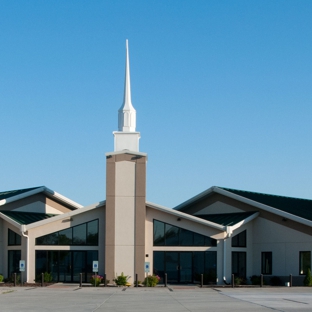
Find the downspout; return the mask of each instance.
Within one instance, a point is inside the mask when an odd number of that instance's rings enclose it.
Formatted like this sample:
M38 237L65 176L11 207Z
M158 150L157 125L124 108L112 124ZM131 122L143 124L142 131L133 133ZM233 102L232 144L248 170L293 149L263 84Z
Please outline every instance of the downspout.
M226 280L226 249L226 239L231 237L232 231L231 227L229 226L227 226L226 229L226 236L223 241L223 282L228 285L229 284Z
M26 282L28 282L29 276L29 236L25 234L26 230L26 225L22 224L24 225L21 225L21 232L22 236L26 238L27 243L26 244L26 275L27 277Z

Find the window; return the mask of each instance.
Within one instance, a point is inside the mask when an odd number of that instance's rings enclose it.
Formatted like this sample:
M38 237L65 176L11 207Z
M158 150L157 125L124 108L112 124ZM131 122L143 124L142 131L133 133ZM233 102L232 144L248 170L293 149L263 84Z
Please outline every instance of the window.
M238 277L245 278L246 278L246 252L232 252L232 274L233 274Z
M85 223L56 232L43 236L36 238L36 245L72 245L81 246L85 245L92 246L98 246L98 220L95 220Z
M300 259L299 260L299 274L302 275L306 275L308 269L311 269L311 252L309 251L301 251L299 254Z
M201 279L201 274L203 274L204 284L212 283L215 284L217 279L217 251L193 251L195 252L187 251L153 251L153 273L157 275L161 278L161 282L163 282L165 274L167 274L168 282L175 283L200 283Z
M246 230L232 237L232 247L246 247Z
M9 229L8 230L8 245L11 246L17 245L21 245L21 236L13 231Z
M21 250L9 250L8 253L8 276L11 277L13 273L19 273L19 262L21 259Z
M206 236L175 226L156 220L154 220L154 246L217 246L217 240L210 237Z
M265 275L272 275L272 252L262 252L261 259L261 273Z

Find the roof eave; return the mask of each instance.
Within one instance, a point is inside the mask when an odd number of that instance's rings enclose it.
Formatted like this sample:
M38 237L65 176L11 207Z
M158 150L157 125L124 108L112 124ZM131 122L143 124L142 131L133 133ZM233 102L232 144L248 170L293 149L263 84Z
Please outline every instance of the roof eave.
M15 196L10 197L6 199L1 200L0 202L0 206L19 200L23 199L30 196L37 194L42 192L49 196L56 199L56 200L72 207L76 209L82 208L83 206L56 192L44 186L33 189L27 192L22 193Z
M194 203L207 196L208 195L212 194L217 187L215 186L213 186L208 189L202 192L186 201L179 205L173 208L175 210L180 210L184 208L185 207L189 206L189 205Z
M4 214L0 212L0 217L12 225L18 228L21 228L21 224L15 221L9 217Z
M225 196L247 204L255 207L261 209L290 220L306 225L312 227L312 221L305 219L289 213L283 211L278 209L258 202L244 197L230 192L220 188L216 187L213 188L215 192Z

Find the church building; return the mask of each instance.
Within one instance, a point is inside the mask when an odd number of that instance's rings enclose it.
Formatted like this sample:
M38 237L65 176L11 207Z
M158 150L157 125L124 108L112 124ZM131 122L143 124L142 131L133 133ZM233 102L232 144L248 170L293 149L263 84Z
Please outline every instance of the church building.
M110 281L122 273L130 276L129 282L133 283L137 273L140 281L144 280L146 263L150 263L150 274L159 274L162 284L166 272L169 283L189 284L200 283L202 273L204 277L204 284L224 285L231 282L232 274L250 283L250 276L263 274L267 280L276 276L284 283L292 273L294 285L302 285L304 277L311 265L312 237L312 200L257 193L214 186L171 209L146 201L146 172L147 154L139 150L140 133L136 131L136 112L131 101L130 75L128 42L126 42L126 62L124 96L124 101L118 112L118 131L114 132L114 151L106 153L106 200L84 207L44 186L0 192L0 274L9 279L13 273L19 273L19 260L25 260L24 281L31 283L45 272L51 273L54 282L79 282L81 272L83 277L83 282L89 282L92 275L92 261L98 261L100 275L105 274Z

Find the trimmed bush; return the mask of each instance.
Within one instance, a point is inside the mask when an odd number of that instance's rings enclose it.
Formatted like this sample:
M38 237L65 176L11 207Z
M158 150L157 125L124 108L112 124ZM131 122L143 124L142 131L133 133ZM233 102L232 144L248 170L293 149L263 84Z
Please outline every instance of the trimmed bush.
M145 286L150 287L155 287L158 283L160 281L160 277L157 275L150 275L146 277L143 283Z
M303 282L304 284L304 286L312 286L312 281L311 272L309 268Z
M122 286L126 286L127 284L127 282L130 277L131 276L124 275L123 271L119 277L116 273L116 278L112 280L117 284L115 285Z

